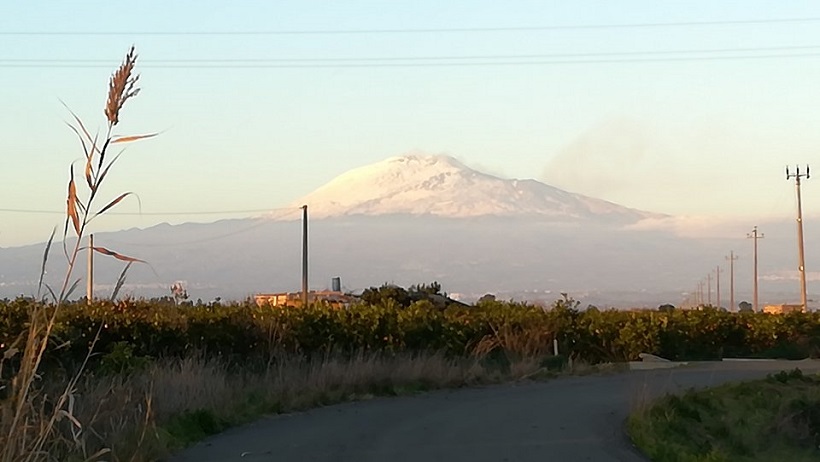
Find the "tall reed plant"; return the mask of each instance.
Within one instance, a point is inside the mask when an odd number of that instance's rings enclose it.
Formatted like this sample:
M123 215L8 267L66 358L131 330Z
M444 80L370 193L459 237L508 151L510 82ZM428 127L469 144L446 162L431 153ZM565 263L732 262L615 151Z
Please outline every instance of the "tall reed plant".
M67 446L83 460L95 460L107 454L110 449L102 449L90 454L86 450L86 429L74 412L78 383L85 367L85 362L67 381L61 392L49 395L43 386L56 371L43 369L43 358L49 347L56 348L53 332L58 314L65 303L71 298L81 281L74 273L84 240L93 220L110 210L133 193L125 192L107 200L102 199L102 187L122 152L110 153L121 145L152 137L156 134L122 136L115 133L125 102L139 94L139 75L134 71L138 56L133 46L110 78L104 111L106 122L105 134L92 133L78 116L69 110L73 120L67 124L77 136L84 155L82 173L79 179L75 176L75 161L70 165L62 243L67 265L65 274L58 286L53 287L44 281L47 260L55 233L48 240L43 257L36 303L32 303L27 328L14 342L0 349L0 452L0 462L35 461L55 460L50 454L59 453L65 454ZM95 246L90 250L125 262L125 267L119 277L112 298L116 298L131 264L142 260L124 255L104 247ZM86 363L95 344L92 339Z

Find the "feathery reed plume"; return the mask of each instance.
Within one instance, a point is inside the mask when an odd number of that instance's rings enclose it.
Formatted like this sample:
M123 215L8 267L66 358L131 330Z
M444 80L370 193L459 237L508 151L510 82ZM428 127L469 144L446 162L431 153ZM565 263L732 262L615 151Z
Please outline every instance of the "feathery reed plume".
M132 75L133 70L138 56L135 52L135 48L132 46L125 58L123 62L114 74L110 77L109 89L105 113L110 126L114 126L118 124L119 120L119 113L125 103L128 99L137 95L140 90L136 85L139 79L139 74Z

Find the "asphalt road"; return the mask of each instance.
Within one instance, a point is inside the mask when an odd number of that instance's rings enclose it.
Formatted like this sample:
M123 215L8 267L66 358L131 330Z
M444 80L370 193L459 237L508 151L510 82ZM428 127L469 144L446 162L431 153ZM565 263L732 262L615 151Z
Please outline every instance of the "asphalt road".
M269 417L250 425L230 430L190 448L173 458L173 462L204 461L306 461L375 462L430 461L464 462L593 461L645 461L625 436L624 422L631 409L648 398L693 387L706 387L725 382L760 378L768 373L800 367L804 372L820 372L820 361L777 362L733 362L701 363L674 369L647 371L635 371L603 376L570 377L539 383L521 383L473 389L434 392L410 397L376 399L321 408L302 413Z

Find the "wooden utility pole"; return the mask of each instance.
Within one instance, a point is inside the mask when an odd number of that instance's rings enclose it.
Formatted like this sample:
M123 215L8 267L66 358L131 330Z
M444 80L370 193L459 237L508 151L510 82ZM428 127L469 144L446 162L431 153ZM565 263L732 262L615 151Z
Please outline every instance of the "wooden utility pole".
M721 270L719 264L716 268L716 304L717 308L721 308L721 303L720 282L720 274Z
M754 244L753 248L754 250L753 254L754 254L753 264L754 268L754 285L753 308L756 313L758 310L758 246L758 240L764 238L764 234L758 232L757 226L754 226L753 232L747 234L747 238L753 239Z
M805 173L801 175L799 166L796 168L796 172L790 174L788 167L786 167L786 179L795 178L797 202L797 222L798 244L798 268L800 276L801 292L801 301L803 313L807 311L807 291L804 261L804 250L803 227L802 214L801 191L801 178L810 179L810 174L809 167L807 164Z
M302 205L303 215L303 224L302 257L302 306L307 308L308 304L308 218L307 205Z
M730 256L725 258L730 262L730 310L734 310L738 308L735 306L734 289L734 273L733 269L734 265L734 261L738 259L733 253L733 251L730 251Z
M93 251L94 243L93 234L89 234L89 240L87 258L87 292L86 296L88 304L91 304L93 299Z

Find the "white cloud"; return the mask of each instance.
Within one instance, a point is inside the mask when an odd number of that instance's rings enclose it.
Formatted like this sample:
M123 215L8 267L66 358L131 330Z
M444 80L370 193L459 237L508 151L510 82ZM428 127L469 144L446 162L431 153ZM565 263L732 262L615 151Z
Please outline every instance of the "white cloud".
M781 281L797 281L801 278L799 272L795 270L781 270L759 276L761 280L774 282ZM815 282L820 281L820 272L810 272L806 272L806 278L807 282Z
M691 238L736 238L750 231L751 227L735 218L725 218L705 215L697 216L689 215L654 218L646 218L625 228L629 230L640 231L661 231L674 232L678 237Z

